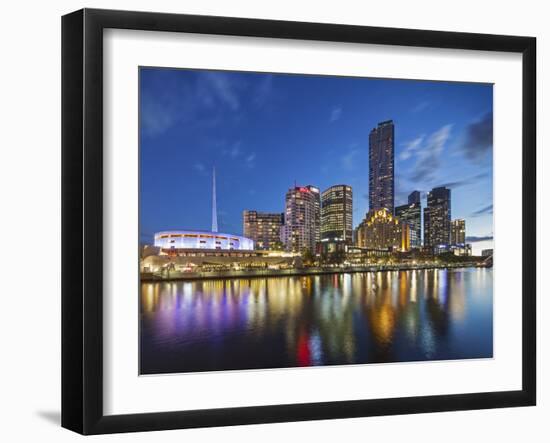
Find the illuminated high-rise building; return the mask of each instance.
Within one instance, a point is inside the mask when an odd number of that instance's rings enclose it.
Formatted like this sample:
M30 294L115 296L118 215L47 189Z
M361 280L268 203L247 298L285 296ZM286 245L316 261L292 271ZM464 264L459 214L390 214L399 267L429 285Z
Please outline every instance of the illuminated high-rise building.
M320 230L321 236L321 241L342 241L348 243L352 242L353 195L351 186L345 185L333 185L321 193L321 226Z
M451 221L451 239L450 243L454 245L460 245L465 244L465 219L456 219Z
M421 247L421 206L420 199L416 200L412 198L414 193L409 196L409 203L404 205L398 206L395 209L395 216L399 218L403 222L408 224L410 228L410 238L411 247L416 248Z
M443 245L449 245L451 238L451 190L445 187L437 187L428 192L427 201L427 206L424 210L424 246L435 247Z
M401 251L408 251L410 248L410 226L406 223L402 222L385 208L375 210L370 210L367 214L365 218L357 228L356 233L355 245L362 248L377 249L391 249Z
M394 124L392 120L378 123L377 128L372 129L369 136L369 210L385 208L393 214L394 208Z
M321 197L319 188L311 185L307 185L306 188L312 193L314 205L314 220L315 225L314 234L315 242L314 247L311 251L315 250L315 246L320 240L321 215Z
M295 252L301 252L308 250L315 253L317 243L320 239L320 196L319 189L313 186L296 186L289 189L286 195L285 203L284 224L281 237L286 249Z
M260 212L246 209L243 213L243 232L244 236L253 240L256 248L265 250L274 249L280 249L282 244L280 238L284 217L283 213L274 213Z

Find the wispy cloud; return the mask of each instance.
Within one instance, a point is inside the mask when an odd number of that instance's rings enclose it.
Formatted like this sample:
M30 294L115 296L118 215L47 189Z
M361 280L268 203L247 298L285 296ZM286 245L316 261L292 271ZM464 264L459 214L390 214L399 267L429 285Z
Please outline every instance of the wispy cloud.
M341 157L341 164L344 170L350 171L354 170L357 166L357 161L361 152L361 150L357 148L351 148L348 152Z
M164 132L174 124L174 115L166 109L159 103L150 103L147 105L142 105L140 117L141 121L141 126L146 135L153 136Z
M408 196L413 188L413 184L412 184L404 177L400 175L396 175L395 180L395 204L396 206L407 203L408 199Z
M441 155L444 151L445 145L451 134L452 125L449 124L442 127L437 131L433 133L427 138L422 137L413 151L416 158L416 162L410 180L414 182L427 181L435 178L441 163Z
M204 173L206 169L205 165L202 163L198 162L194 164L193 167L196 171L200 173Z
M473 243L485 241L490 241L494 239L493 235L488 235L486 236L467 236L466 238L466 242Z
M338 107L333 108L330 115L330 120L329 118L330 123L333 123L339 120L342 116L343 111L342 107L338 106Z
M243 154L242 147L242 142L240 141L236 141L238 142L234 142L231 146L227 148L222 151L223 155L227 155L231 157L232 158L236 158Z
M411 111L414 113L418 113L423 111L429 107L430 106L430 102L428 101L423 101L421 102L420 102L413 107Z
M483 172L464 179L453 181L446 182L436 185L449 188L454 189L464 186L471 185L476 183L480 180L489 176L489 172Z
M274 75L266 75L260 82L254 94L253 102L256 106L260 107L267 103L272 94L273 89L273 85Z
M226 105L234 111L240 110L240 101L238 93L239 83L231 80L230 79L227 74L220 72L203 72L203 77L208 86L209 89L219 103L222 103Z
M255 168L256 153L243 149L243 142L239 140L231 145L227 148L223 149L222 155L226 156L230 160L238 160L238 164L240 167L244 166L250 168Z
M205 131L223 124L241 124L249 113L270 107L277 96L274 94L275 76L268 74L238 74L219 71L197 71L149 70L145 69L141 74L142 85L140 91L140 121L143 134L147 136L157 136L177 126L184 129L198 128Z
M140 98L140 108L141 126L146 136L160 135L174 126L179 125L184 128L198 126L203 127L214 127L223 122L233 121L237 122L241 120L246 109L243 105L245 100L252 100L256 103L264 102L270 94L272 81L269 76L257 81L248 81L246 77L233 75L223 72L208 71L192 72L182 71L178 76L171 71L162 71L150 72L144 71L143 76L148 80L143 80L146 86L142 86Z
M416 151L420 148L425 137L426 136L422 135L404 144L405 148L400 154L399 157L402 160L406 160L413 156L415 152Z
M145 136L154 136L163 133L176 124L185 120L191 116L191 112L187 104L187 100L180 100L176 99L177 95L187 97L192 94L192 90L188 84L175 82L171 77L165 77L166 72L160 71L149 81L150 87L142 87L139 98L140 104L140 127ZM163 84L161 89L158 84ZM171 90L170 94L167 90Z
M485 215L489 215L493 214L493 204L490 204L478 210L474 211L471 215L471 217L477 217Z
M229 153L232 158L234 158L238 157L241 153L240 146L238 145L234 145L236 146L233 146Z
M253 168L255 165L256 154L254 153L250 153L245 159L246 166L247 165L249 168Z
M483 158L486 154L492 150L493 144L493 113L489 112L480 119L471 123L466 127L464 139L460 149L467 159L476 162Z

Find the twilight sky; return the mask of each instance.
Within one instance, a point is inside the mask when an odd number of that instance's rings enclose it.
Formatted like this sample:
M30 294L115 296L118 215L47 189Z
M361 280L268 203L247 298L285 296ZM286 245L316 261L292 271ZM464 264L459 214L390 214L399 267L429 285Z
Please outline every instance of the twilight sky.
M336 77L140 68L140 241L152 243L153 232L171 229L211 229L211 167L216 166L219 231L242 235L242 210L247 209L283 213L285 193L295 182L299 185L313 184L323 190L333 184L348 184L353 187L354 229L368 211L368 132L381 121L393 119L395 124L395 205L405 204L409 193L416 189L423 192L422 207L426 205L425 192L436 186L451 187L452 218L466 218L467 241L471 242L475 253L492 246L493 227L492 142L492 85L438 82Z

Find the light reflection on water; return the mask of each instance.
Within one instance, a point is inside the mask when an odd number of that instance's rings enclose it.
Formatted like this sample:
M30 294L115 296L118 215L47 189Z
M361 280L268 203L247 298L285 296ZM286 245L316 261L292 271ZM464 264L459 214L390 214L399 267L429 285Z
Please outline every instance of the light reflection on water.
M259 279L236 279L181 282L141 283L141 374L159 373L348 364L475 358L492 357L492 269L471 269L453 270L426 270L344 274L302 277L283 277Z

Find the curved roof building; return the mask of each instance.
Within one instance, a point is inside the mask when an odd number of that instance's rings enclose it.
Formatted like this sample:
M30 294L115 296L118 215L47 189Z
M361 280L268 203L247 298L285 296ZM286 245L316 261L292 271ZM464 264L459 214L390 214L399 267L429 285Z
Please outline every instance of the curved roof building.
M155 233L154 240L154 246L164 249L209 249L213 250L217 249L228 250L254 250L254 241L245 237L232 234L227 234L215 232L190 230L175 230L173 231L166 231Z

